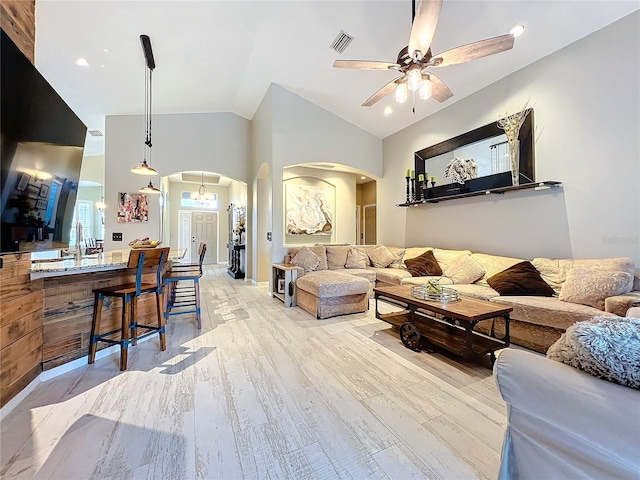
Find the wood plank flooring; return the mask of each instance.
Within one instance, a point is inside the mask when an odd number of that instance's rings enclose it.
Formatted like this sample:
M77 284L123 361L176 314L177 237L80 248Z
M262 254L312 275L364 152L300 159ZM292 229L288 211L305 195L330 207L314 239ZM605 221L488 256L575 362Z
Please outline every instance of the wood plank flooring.
M335 478L358 479L493 479L497 476L502 438L506 424L505 407L494 384L489 362L462 362L442 354L410 351L404 347L389 325L374 318L373 302L368 313L318 320L297 307L285 309L282 302L267 295L268 288L231 279L223 267L209 266L201 282L204 327L198 332L193 315L172 317L167 329L168 350L160 352L155 338L130 349L128 371L118 371L118 353L40 384L0 425L1 479L331 479Z

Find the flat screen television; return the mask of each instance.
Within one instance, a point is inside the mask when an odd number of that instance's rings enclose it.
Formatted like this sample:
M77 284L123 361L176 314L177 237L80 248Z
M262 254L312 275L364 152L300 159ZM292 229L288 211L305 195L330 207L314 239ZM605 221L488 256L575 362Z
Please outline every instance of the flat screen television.
M0 101L1 105L0 132L0 253L19 252L65 248L69 246L75 204L86 135L86 127L83 123L19 49L5 32L1 31Z

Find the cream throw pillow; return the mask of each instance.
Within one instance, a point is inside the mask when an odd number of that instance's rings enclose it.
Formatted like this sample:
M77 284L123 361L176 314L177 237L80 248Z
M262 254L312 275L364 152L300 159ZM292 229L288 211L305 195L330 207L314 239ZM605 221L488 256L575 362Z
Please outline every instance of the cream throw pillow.
M389 250L386 246L380 245L367 250L367 254L370 260L372 265L377 268L385 268L395 261L395 257Z
M444 272L444 275L452 280L453 284L471 284L484 276L485 272L483 268L469 255L463 254L455 259Z
M631 280L631 275L626 272L604 270L596 266L575 266L567 271L566 279L560 291L559 300L567 302L592 306L600 310L604 310L606 298L624 293L624 290Z
M387 247L391 253L394 257L394 261L387 267L391 268L402 268L403 257L405 253L405 248L399 247Z
M302 247L291 260L291 264L295 266L303 268L306 274L313 271L319 266L320 260L318 256L307 247Z
M366 269L369 263L369 258L366 253L354 248L350 248L345 265L345 268L350 269Z

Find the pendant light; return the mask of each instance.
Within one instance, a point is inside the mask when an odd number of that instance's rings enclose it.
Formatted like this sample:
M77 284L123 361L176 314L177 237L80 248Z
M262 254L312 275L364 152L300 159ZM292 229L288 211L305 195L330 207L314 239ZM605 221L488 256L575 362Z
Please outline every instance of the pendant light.
M152 134L152 75L155 68L155 62L151 46L150 38L146 35L140 35L140 39L146 62L145 77L145 122L146 132L143 161L139 167L133 169L132 172L139 174L149 175L149 181L148 185L140 189L140 192L146 193L158 194L162 192L154 186L151 176L159 173L150 166L151 162ZM147 163L147 152L148 154L149 163Z
M144 149L143 160L140 165L130 170L134 173L144 175L158 175L157 171L150 166L151 154L150 150L152 146L152 126L151 122L152 118L152 74L155 67L155 63L149 37L146 35L140 35L142 47L146 62L145 75L145 110L144 117L146 130L145 145ZM149 162L147 162L147 149L149 152ZM150 185L153 185L150 180Z
M201 203L202 204L207 202L212 199L212 195L207 193L206 185L205 187L204 182L204 174L205 173L201 172L201 184L199 187L198 192L194 192L191 194L191 198Z

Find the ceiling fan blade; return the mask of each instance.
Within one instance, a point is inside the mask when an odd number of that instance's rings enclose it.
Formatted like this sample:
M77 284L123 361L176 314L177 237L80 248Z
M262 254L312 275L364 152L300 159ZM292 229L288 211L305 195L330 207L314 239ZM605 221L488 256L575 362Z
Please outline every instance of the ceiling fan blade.
M394 63L375 61L346 60L335 60L333 67L336 68L358 69L369 70L384 70L395 69L400 67L398 64Z
M431 81L432 87L432 97L441 103L445 101L453 96L453 92L446 86L446 84L435 75L431 73L428 73Z
M404 76L400 76L385 85L375 93L367 100L361 106L372 106L385 96L393 91L397 85L397 81Z
M409 53L412 58L414 51L419 50L423 57L427 53L431 44L436 28L442 4L442 0L420 0L417 5L415 16L413 22L409 43Z
M511 49L514 44L515 37L510 34L500 36L491 38L454 48L436 55L432 57L433 66L439 67L459 64L498 53Z

